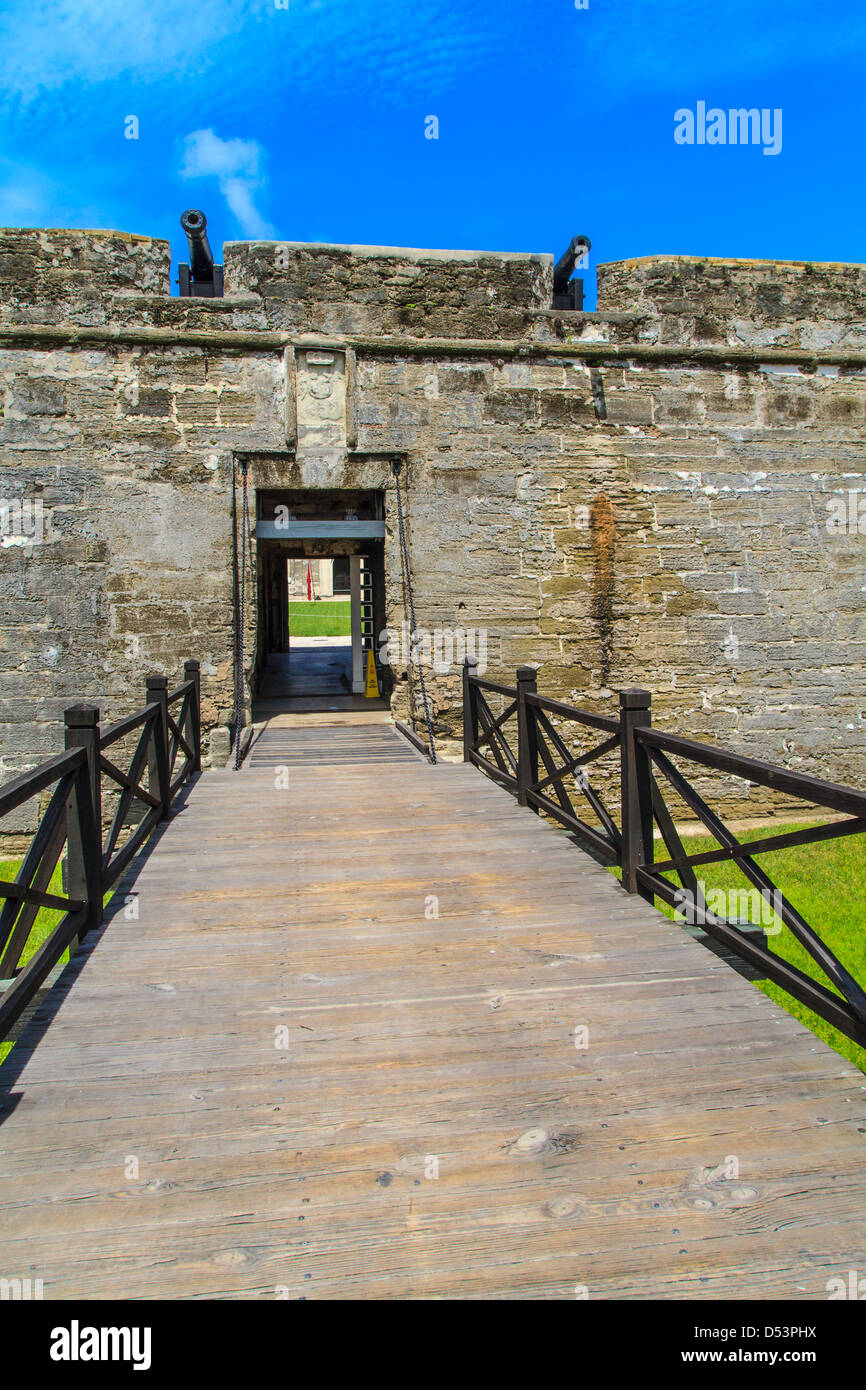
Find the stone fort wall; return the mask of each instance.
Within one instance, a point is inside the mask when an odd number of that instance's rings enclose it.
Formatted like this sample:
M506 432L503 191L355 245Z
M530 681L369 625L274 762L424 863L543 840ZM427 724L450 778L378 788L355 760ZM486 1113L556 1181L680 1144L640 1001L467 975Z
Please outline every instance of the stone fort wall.
M40 500L44 530L38 544L0 533L0 770L5 778L60 748L62 709L76 699L95 701L110 720L142 704L144 673L159 669L178 679L185 656L202 660L205 734L230 726L233 706L233 470L237 458L249 459L253 488L372 487L386 492L387 613L394 628L404 617L390 458L404 458L418 624L426 628L485 629L490 678L512 677L517 664L537 664L542 691L608 710L623 685L650 687L656 724L859 786L866 780L864 666L866 583L857 508L866 470L866 268L662 257L600 266L597 313L552 312L552 257L270 243L226 244L224 300L172 298L168 244L118 233L29 229L0 231L0 498ZM459 737L460 681L458 671L428 675L439 738ZM318 371L332 374L327 411L310 385ZM407 717L410 686L399 671L394 713ZM828 526L833 502L843 502L850 524ZM750 789L731 786L731 801L750 808ZM246 635L251 670L255 638L253 612Z

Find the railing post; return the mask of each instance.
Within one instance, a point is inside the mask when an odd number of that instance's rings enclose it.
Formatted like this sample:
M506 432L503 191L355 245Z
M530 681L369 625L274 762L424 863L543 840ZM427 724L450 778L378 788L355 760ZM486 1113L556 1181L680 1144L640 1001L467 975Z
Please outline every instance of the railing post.
M527 666L520 666L516 673L518 732L518 803L522 806L528 806L528 790L538 779L537 713L535 707L526 703L527 693L537 693L537 669ZM532 807L534 811L538 814L538 807Z
M190 705L192 734L192 744L194 755L191 771L197 773L201 772L201 697L200 664L199 660L187 660L184 664L184 673L185 681L192 681L194 685L193 697Z
M639 865L650 865L653 861L653 821L650 764L648 754L635 737L635 729L651 725L651 695L649 691L633 688L620 691L621 728L622 882L627 891L639 894L652 903L654 894L650 890L638 884L637 871Z
M155 703L159 706L159 713L151 742L148 761L149 769L149 782L151 793L157 796L162 806L160 820L168 819L170 812L171 792L169 778L168 749L168 705L167 701L168 687L167 676L154 674L147 677L146 686L146 701L148 705Z
M93 705L77 704L64 710L65 749L84 748L87 760L86 777L78 781L67 803L67 850L65 884L66 891L71 898L84 900L88 907L87 921L79 937L101 923L103 914L102 831L99 709Z
M479 727L476 689L470 678L474 676L478 664L476 658L467 656L463 664L463 754L465 762L470 762L478 741L478 731Z

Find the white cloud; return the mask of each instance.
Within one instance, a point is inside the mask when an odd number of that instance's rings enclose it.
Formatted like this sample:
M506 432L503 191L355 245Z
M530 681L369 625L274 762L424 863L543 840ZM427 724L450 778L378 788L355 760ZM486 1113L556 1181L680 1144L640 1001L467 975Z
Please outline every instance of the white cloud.
M184 140L185 156L181 174L186 177L216 176L221 178L239 175L253 177L258 176L260 148L256 141L247 141L237 138L224 140L215 133L212 128L193 131Z
M254 193L266 183L260 172L262 149L256 141L237 138L223 140L212 128L191 132L183 140L184 158L180 173L183 178L216 178L221 192L244 233L251 238L268 238L274 236L274 230L255 205Z
M16 93L27 102L41 93L75 82L97 83L131 71L147 77L193 69L218 41L239 33L252 16L257 18L266 8L266 0L209 0L180 7L175 0L40 0L5 0L2 13L3 39L0 49L0 77L6 94Z

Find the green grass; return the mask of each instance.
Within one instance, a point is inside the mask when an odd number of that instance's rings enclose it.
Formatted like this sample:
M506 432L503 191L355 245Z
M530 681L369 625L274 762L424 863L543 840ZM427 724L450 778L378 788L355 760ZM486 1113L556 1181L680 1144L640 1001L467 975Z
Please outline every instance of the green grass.
M756 855L756 861L859 983L866 986L866 845L861 835ZM866 1072L866 1051L771 982L756 982L758 988L812 1030L822 1040ZM818 966L787 928L774 918L772 926L782 929L764 936L769 949L836 993ZM696 876L704 881L707 894L714 890L747 889L751 887L743 872L730 862L696 866ZM810 823L776 825L772 829L758 828L742 832L737 837L745 842L771 834L803 829ZM693 855L719 847L710 836L684 836L686 852ZM735 914L761 925L754 901L750 909ZM656 899L656 907L672 920L676 920L676 910ZM669 857L662 843L656 842L656 858ZM665 876L679 886L679 878L671 872Z
M351 632L351 601L305 601L291 600L289 606L289 631L291 636L301 637L308 636L348 636Z
M29 936L19 961L19 968L23 967L41 946L63 917L63 912L55 909L41 908L33 922ZM0 879L6 882L12 882L20 869L21 861L5 860L0 863ZM47 891L63 895L61 864L57 864ZM14 1042L0 1042L0 1064L6 1058L14 1046ZM59 963L66 964L70 958L68 948L59 959Z
M18 963L19 971L29 961L60 922L65 914L61 909L40 908L34 920L28 938ZM21 866L21 860L0 860L0 880L7 882L13 881ZM65 897L62 878L62 860L55 868L47 891ZM16 1044L9 1041L0 1042L0 1066ZM61 955L53 968L68 963L71 954L68 947ZM104 907L111 900L114 890L105 894L103 901Z

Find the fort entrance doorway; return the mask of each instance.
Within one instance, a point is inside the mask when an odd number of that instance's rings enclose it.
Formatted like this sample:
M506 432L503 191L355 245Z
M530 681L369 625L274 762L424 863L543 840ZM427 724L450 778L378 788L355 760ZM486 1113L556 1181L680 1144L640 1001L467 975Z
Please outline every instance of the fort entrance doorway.
M369 651L377 655L377 635L385 626L384 581L384 495L374 491L305 489L258 492L256 500L256 533L258 585L255 684L257 699L282 704L286 710L371 708L373 702L364 698ZM376 667L382 698L390 694L390 672Z

